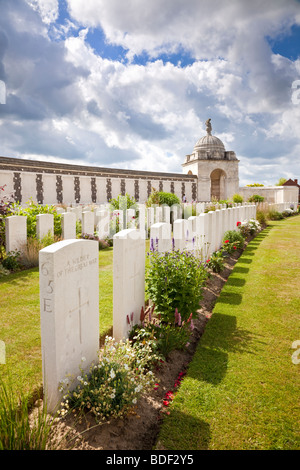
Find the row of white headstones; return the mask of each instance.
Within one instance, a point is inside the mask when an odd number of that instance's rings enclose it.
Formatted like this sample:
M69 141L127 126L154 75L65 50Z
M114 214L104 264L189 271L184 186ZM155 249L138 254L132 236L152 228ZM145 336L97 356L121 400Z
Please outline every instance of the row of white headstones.
M179 219L190 219L191 209L191 205L175 205L171 207L165 206L157 206L147 207L139 203L137 212L133 209L110 211L108 207L103 206L102 208L90 210L82 210L82 207L68 207L66 210L61 208L56 209L61 216L62 239L76 239L76 227L77 221L81 221L81 233L87 235L93 235L96 233L99 239L111 238L117 232L126 228L137 228L145 233L147 239L149 235L150 228L154 223L163 222L169 223ZM26 247L27 237L27 217L15 215L5 218L6 244L6 252L21 251ZM49 234L53 236L54 230L54 215L50 213L36 215L36 235L38 239L41 239ZM203 213L206 207L206 203L197 203L195 208L197 214ZM223 209L227 205L220 205L218 209ZM242 207L239 203L234 207Z
M99 294L99 257L98 242L93 240L71 239L55 243L41 250L39 254L41 334L44 394L49 412L56 410L62 400L61 384L65 379L75 378L70 388L78 386L77 377L83 370L88 371L91 365L97 361L99 350ZM145 306L145 275L146 239L144 230L133 228L122 230L114 235L113 248L113 335L116 341L125 340L132 325L139 323L141 308ZM162 252L174 249L185 250L193 250L204 259L221 246L223 234L228 230L236 230L237 222L256 218L256 205L248 205L208 212L188 219L178 219L174 221L172 235L170 223L160 222L153 224L150 229L150 243L157 251ZM199 243L205 246L205 250L199 250ZM131 320L129 325L127 320L129 316Z

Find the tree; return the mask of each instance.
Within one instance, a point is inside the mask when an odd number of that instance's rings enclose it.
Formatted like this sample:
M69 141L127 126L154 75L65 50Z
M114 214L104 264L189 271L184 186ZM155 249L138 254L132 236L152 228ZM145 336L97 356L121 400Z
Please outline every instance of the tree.
M282 177L281 177L276 185L277 186L282 186L287 180L286 178Z

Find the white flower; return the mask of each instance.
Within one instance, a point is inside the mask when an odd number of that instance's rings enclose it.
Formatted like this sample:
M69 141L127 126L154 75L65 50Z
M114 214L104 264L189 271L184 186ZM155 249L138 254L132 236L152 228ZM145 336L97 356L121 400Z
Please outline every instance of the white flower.
M114 370L112 369L111 368L110 376L113 380L114 379L116 375L115 374Z
M133 404L136 404L137 403L137 399L135 397L132 401Z
M86 358L84 357L82 357L81 361L84 362L86 361Z

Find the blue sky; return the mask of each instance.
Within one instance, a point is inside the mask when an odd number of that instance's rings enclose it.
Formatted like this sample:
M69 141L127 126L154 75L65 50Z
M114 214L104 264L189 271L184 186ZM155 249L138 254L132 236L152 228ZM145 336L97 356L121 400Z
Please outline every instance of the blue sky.
M208 117L212 118L213 134L221 138L227 150L234 150L240 161L240 185L258 182L268 185L276 183L281 176L300 178L300 94L297 83L300 78L300 3L295 0L233 0L226 2L219 0L108 0L0 0L0 150L0 154L6 156L80 164L179 173L186 154L191 153L196 142L205 132L205 122ZM5 103L3 92L5 84Z

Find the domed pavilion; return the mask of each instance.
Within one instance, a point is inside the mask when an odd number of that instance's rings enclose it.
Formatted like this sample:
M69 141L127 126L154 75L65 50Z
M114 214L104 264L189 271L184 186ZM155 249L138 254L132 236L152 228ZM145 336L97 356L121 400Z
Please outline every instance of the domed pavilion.
M226 151L224 144L220 139L212 134L211 118L206 121L206 130L207 134L199 139L194 146L193 153L186 156L185 161L182 165L184 174L195 175L198 177L198 200L206 201L210 201L214 199L220 200L224 200L229 198L239 190L239 177L238 166L239 162L234 151Z

